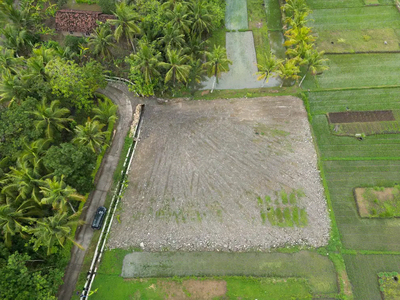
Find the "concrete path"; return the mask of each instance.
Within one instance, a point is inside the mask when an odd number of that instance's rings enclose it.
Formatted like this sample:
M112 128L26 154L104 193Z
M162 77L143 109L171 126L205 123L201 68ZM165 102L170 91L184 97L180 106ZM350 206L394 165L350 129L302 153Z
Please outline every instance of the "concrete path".
M87 250L91 242L93 234L93 230L91 226L92 219L97 208L105 203L107 194L111 187L114 172L117 166L124 143L125 138L127 134L133 118L133 108L140 101L129 92L126 86L121 84L109 83L107 87L103 90L97 90L102 94L110 98L114 103L118 105L118 122L115 134L111 146L105 156L95 179L96 189L90 194L85 206L85 209L82 214L81 219L85 221L85 225L78 227L76 233L75 240ZM66 300L71 298L81 270L86 252L86 250L82 251L78 247L74 246L71 252L71 258L64 275L64 283L60 288L58 292L58 299L62 300Z

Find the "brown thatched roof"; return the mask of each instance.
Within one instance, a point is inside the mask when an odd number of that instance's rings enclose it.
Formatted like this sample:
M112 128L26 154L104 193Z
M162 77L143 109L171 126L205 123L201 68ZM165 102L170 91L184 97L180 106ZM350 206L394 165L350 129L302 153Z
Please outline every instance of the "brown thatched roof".
M78 32L87 33L91 33L97 26L96 21L106 22L107 19L112 19L116 18L112 15L102 14L101 12L83 11L67 9L57 11L56 16L56 30L59 31Z

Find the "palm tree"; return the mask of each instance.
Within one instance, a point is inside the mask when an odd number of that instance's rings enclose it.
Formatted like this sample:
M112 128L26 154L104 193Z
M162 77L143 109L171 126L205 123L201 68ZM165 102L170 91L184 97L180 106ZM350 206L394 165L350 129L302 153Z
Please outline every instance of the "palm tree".
M200 36L201 35L195 35L193 34L188 37L186 50L186 54L190 55L192 60L194 61L198 59L203 57L205 52L204 50L208 43L208 39L203 41Z
M88 120L83 127L83 125L78 125L75 129L76 136L72 141L76 144L89 147L93 152L97 153L98 151L105 142L106 132L102 132L102 128L106 125L99 123L97 120L93 121L89 119Z
M192 23L192 22L189 17L190 17L190 12L188 11L188 7L186 4L182 3L177 3L179 4L176 4L173 10L169 10L165 12L165 14L170 21L169 23L174 27L177 28L183 32L188 33L190 32L190 27Z
M65 125L73 120L69 117L64 117L71 112L66 108L59 108L60 101L56 100L52 101L48 107L45 99L43 99L40 105L37 106L37 110L29 112L36 116L35 126L38 131L40 131L44 129L46 137L52 139L54 136L54 130L60 132L63 130L68 130Z
M134 36L141 33L140 27L136 24L138 17L136 13L131 6L127 5L126 2L122 2L117 4L115 13L116 19L111 19L107 21L111 24L116 27L114 34L115 38L118 42L122 37L126 39L131 45L134 52L136 51L133 40L134 40Z
M15 208L8 204L0 206L0 228L2 233L4 237L5 245L10 248L12 244L12 236L18 233L25 238L24 231L28 224L34 222L36 218L28 217L27 211L31 210L35 207L26 206L25 203L17 208Z
M55 176L51 179L47 179L42 182L42 186L40 188L40 192L44 195L40 202L43 204L51 204L54 210L59 210L62 212L67 212L67 203L75 214L76 212L69 200L85 201L85 197L77 193L76 189L69 186L64 182L64 176L61 176L61 179L59 181Z
M286 15L291 17L295 14L305 14L303 13L309 14L310 12L310 10L307 5L306 0L287 0L285 4L282 6L282 10L284 11Z
M14 50L6 48L0 47L0 70L1 72L5 71L9 71L11 73L10 74L14 75L18 74L23 66L24 58L22 57L16 57L15 52Z
M76 246L83 250L84 249L81 245L74 241L72 236L73 232L73 228L77 225L82 225L85 223L78 219L81 212L79 212L69 217L67 212L63 212L36 222L36 226L26 231L34 236L34 249L38 249L39 247L44 246L47 250L47 255L53 253L55 245L58 244L63 247L66 241L66 240L70 240Z
M35 203L40 204L40 194L39 194L41 182L46 176L44 177L41 175L40 170L37 166L32 166L31 162L26 161L22 161L22 159L18 159L17 162L16 167L10 167L11 171L5 174L5 178L6 179L2 180L3 187L1 192L7 195L13 199L17 202L28 200L28 201L33 200Z
M89 38L88 44L92 49L93 54L97 56L99 56L103 58L106 58L111 56L111 49L115 47L113 35L109 24L106 23L101 25L93 31L95 32L91 34Z
M181 50L171 50L169 47L167 50L167 57L168 63L164 62L160 62L160 66L168 70L165 79L165 83L171 80L173 81L173 87L176 81L186 83L191 69L190 65L186 64L189 60L188 56L181 53Z
M290 79L291 80L296 80L299 78L298 73L300 73L300 70L298 64L298 59L294 58L295 59L290 59L285 61L285 62L280 64L278 68L278 73L281 78L282 78L282 82L281 87L283 86L284 80Z
M28 162L35 172L41 172L43 169L42 158L45 153L46 150L51 146L52 140L50 139L39 139L35 141L33 141L29 146L24 140L24 149L21 153L19 157L20 161L23 162Z
M285 46L290 47L297 47L304 48L308 46L308 45L312 45L313 43L316 39L311 33L311 28L305 27L295 27L285 32L285 37L286 35L287 39L284 44Z
M206 52L207 60L207 61L204 65L204 66L207 71L209 77L214 76L217 83L218 83L218 79L223 71L224 72L225 72L229 70L229 66L233 62L227 58L226 49L222 47L213 45L215 46L212 52Z
M14 25L7 24L4 28L0 30L0 32L4 37L2 41L5 47L13 50L19 55L23 55L28 54L33 46L33 38L31 34L25 29L13 26Z
M104 124L109 124L110 122L114 122L118 119L117 114L117 105L113 104L109 99L105 99L104 101L99 100L98 107L93 108L92 112L95 114L94 120L100 120L98 121Z
M41 76L45 82L48 78L49 77L46 72L45 69L47 63L57 56L57 52L53 49L42 46L39 48L33 49L32 52L32 56L27 60L28 72L28 76L32 77Z
M178 49L184 46L185 44L185 35L177 28L172 25L172 24L168 23L163 30L163 36L159 38L160 43L164 45L165 49L170 48L174 49Z
M258 70L257 75L259 75L256 80L264 80L262 85L263 87L265 83L267 83L269 79L272 75L278 68L282 61L277 59L275 56L270 53L265 55L265 58L262 64L257 64Z
M17 73L17 75L12 74L10 70L3 70L0 76L0 102L10 102L10 104L15 101L20 101L23 97L26 91L26 90L20 77Z
M310 71L311 75L316 76L316 74L323 71L328 69L328 67L324 64L329 60L322 58L325 51L318 52L317 50L311 49L307 51L306 50L303 60L304 63L307 67L305 74L300 82L299 87L302 84L305 78L309 71Z
M205 3L204 0L200 0L196 1L193 1L190 5L191 12L193 21L192 27L192 31L198 33L200 36L205 30L208 34L212 29L212 16L209 12Z
M131 55L131 58L129 60L132 68L142 74L145 80L146 84L151 83L153 78L160 75L158 69L160 66L161 53L157 51L146 41L139 42L140 48L137 54Z

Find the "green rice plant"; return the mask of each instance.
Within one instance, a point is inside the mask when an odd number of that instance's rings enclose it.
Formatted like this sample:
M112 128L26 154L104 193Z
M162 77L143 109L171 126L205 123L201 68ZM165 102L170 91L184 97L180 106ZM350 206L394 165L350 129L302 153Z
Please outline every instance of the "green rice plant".
M307 212L306 213L305 209L301 209L300 212L300 221L301 227L307 226L308 225L308 221Z
M284 226L284 217L281 209L280 208L276 208L274 211L277 222L279 226Z
M297 201L296 197L296 193L294 192L292 192L289 196L289 200L290 204L295 205Z
M265 224L267 216L266 215L265 211L261 211L260 214L262 220L262 224Z
M280 192L280 196L282 200L282 204L288 204L288 198L287 194L285 190L281 190Z
M261 197L257 197L257 202L259 206L262 206L263 204L263 199Z
M273 226L277 225L277 222L274 210L272 207L271 209L267 214L268 221L269 221L272 226Z
M285 218L285 222L287 227L293 227L293 224L292 215L289 208L287 207L286 207L283 212L284 218Z
M292 213L292 217L294 224L298 227L300 227L299 210L299 209L297 206L293 208Z
M266 204L270 204L271 202L271 197L269 196L265 196L265 202Z

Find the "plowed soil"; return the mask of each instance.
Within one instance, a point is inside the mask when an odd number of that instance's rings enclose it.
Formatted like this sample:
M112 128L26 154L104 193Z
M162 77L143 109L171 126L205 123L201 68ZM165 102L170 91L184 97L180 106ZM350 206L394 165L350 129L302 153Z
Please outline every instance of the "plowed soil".
M236 251L261 250L284 245L304 244L312 246L322 246L328 241L330 224L317 165L317 158L305 109L301 100L294 97L273 97L267 98L203 101L190 101L160 105L146 106L142 127L141 139L137 147L129 176L129 184L117 213L119 220L114 220L108 244L110 248L141 247L149 251L172 250L195 251ZM270 196L273 200L281 190L302 190L305 194L296 205L306 210L308 217L308 226L301 228L294 227L284 228L273 226L262 220L256 197Z
M370 122L391 121L395 120L392 110L386 110L384 111L357 111L339 112L329 113L328 116L330 123L345 123L366 122Z

